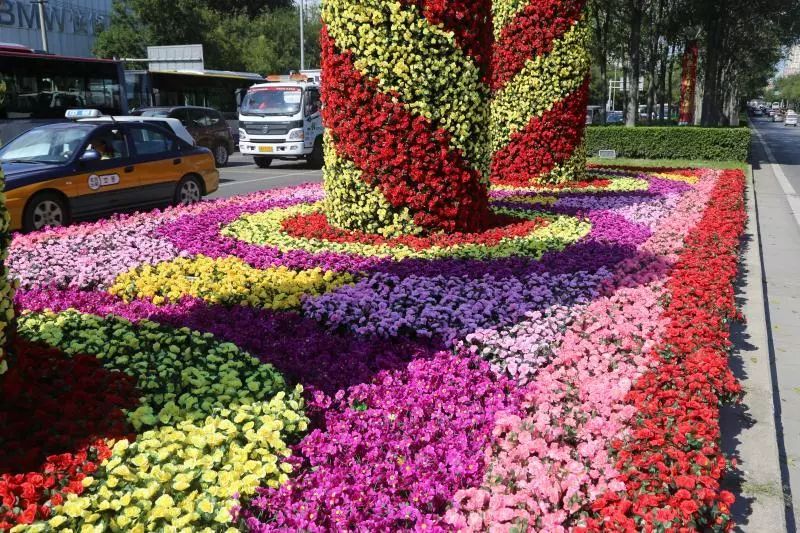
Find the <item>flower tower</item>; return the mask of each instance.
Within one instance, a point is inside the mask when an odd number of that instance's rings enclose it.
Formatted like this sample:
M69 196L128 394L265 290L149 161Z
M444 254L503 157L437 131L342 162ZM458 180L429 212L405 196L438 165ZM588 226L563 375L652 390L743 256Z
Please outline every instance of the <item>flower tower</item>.
M585 12L587 0L494 0L494 43L491 83L493 94L491 110L492 180L498 184L522 186L535 182L555 183L580 180L585 172L586 160L584 145L586 107L588 103L590 58L588 45L590 34Z
M472 232L480 229L488 216L488 175L490 156L488 123L489 113L488 73L491 55L491 0L327 0L323 3L322 60L324 75L322 91L326 129L325 170L326 212L329 223L341 229L390 236L443 232Z
M0 375L4 374L8 367L8 344L13 321L13 285L9 280L7 268L5 264L10 240L9 235L10 217L5 205L5 196L3 192L5 183L2 169L0 169Z

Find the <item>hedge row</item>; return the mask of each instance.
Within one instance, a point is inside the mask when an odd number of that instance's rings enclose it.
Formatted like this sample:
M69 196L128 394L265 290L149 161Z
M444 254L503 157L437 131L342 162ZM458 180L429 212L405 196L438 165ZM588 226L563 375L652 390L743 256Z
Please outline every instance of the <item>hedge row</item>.
M611 126L596 126L587 128L587 150L589 156L596 156L599 150L613 149L617 151L617 156L628 158L661 159L724 160L746 161L750 152L750 129L745 127L728 128L676 127L640 127L630 128Z

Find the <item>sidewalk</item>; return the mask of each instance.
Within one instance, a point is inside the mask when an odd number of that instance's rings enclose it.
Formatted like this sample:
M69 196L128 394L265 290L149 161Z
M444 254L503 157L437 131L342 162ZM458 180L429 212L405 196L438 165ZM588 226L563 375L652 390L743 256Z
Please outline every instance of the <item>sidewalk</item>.
M753 175L748 192L749 221L744 243L738 297L747 321L746 325L735 325L733 331L734 350L731 359L731 367L744 386L745 396L742 406L725 408L722 412L723 445L726 452L738 460L738 471L726 479L726 486L738 495L733 511L738 530L757 532L796 531L800 479L800 228L790 205L798 199L787 194L794 191L790 181L800 177L800 170L787 166L788 177L783 167L772 162L790 162L789 157L800 157L800 144L789 145L784 137L796 134L773 130L763 140L774 149L765 150L758 135L753 138Z

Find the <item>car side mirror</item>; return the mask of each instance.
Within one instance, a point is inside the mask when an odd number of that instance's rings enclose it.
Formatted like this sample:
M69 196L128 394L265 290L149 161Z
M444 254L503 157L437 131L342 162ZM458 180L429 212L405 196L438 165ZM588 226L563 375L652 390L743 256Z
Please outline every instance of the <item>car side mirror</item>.
M81 162L85 162L98 161L102 159L102 155L98 151L91 149L87 150L81 155L80 160Z

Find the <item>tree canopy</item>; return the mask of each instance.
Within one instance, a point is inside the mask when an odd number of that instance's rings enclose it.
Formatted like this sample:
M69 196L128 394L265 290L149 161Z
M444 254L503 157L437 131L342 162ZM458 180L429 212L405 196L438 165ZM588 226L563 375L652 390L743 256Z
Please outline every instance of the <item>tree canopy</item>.
M203 44L206 68L251 71L263 74L282 73L299 68L299 11L290 0L219 0L115 0L109 27L100 33L95 41L94 52L98 57L145 58L147 45ZM306 8L305 21L306 68L319 68L319 33L321 25L318 7L313 6Z

